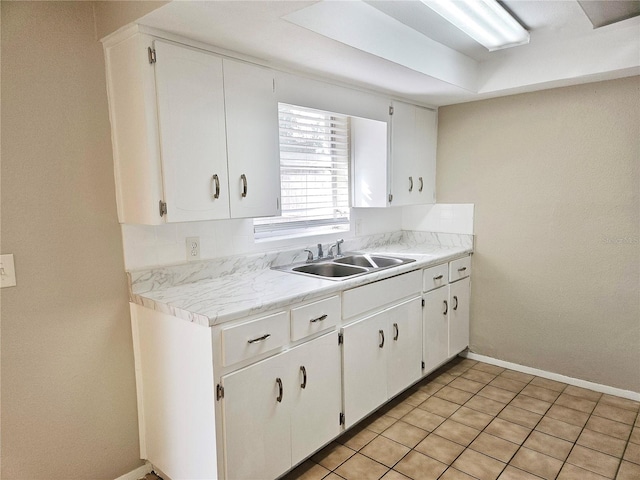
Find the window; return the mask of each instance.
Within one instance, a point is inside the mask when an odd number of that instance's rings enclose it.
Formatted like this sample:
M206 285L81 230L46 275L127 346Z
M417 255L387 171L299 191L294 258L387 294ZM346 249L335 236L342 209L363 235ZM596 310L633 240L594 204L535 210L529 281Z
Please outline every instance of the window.
M254 220L255 238L261 238L288 235L318 234L349 230L349 116L280 103L278 108L279 112L281 191L282 216Z

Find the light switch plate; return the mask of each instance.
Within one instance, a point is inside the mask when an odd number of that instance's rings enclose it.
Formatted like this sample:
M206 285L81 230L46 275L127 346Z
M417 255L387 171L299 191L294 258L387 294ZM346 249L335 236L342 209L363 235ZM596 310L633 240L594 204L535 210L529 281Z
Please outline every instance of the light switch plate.
M15 271L14 258L13 254L2 254L0 257L0 288L16 286L16 278Z

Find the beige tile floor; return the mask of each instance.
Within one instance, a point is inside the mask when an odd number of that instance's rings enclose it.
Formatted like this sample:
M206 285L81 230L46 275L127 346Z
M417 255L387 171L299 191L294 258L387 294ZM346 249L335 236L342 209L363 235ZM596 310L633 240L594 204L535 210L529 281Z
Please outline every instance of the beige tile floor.
M371 415L287 475L282 480L367 480L371 479L396 480L496 480L598 480L603 479L640 480L640 403L458 357ZM155 475L149 474L145 480L158 480Z
M285 480L364 480L375 479L394 480L467 479L490 480L592 480L603 479L640 480L640 403L458 357L344 434L286 476Z

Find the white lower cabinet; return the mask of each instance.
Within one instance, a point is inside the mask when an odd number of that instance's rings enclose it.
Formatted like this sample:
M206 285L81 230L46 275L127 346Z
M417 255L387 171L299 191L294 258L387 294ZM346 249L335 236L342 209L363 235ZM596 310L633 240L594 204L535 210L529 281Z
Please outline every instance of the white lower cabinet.
M442 364L468 347L469 343L470 282L470 257L465 257L446 264L424 270L424 279L423 284L426 291L423 296L424 303L423 314L423 337L422 341L424 366L423 375L430 373ZM441 281L448 278L450 283L446 284L436 284L435 280Z
M469 321L470 299L470 278L466 277L449 285L449 349L448 353L449 357L456 355L463 350L469 345Z
M433 370L441 364L448 358L449 352L449 337L448 296L449 288L445 286L428 292L424 296L423 325L423 350L424 372L427 373Z
M222 377L224 396L222 403L226 479L235 479L276 478L340 433L341 394L340 353L336 332L323 336L282 353Z
M362 319L343 327L343 385L345 424L347 428L419 379L421 374L421 299L417 297Z

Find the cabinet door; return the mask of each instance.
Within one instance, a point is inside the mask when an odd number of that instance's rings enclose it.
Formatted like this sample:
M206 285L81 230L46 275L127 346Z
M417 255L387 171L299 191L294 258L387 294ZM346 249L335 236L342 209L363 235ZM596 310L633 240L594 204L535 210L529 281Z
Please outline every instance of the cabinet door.
M242 480L253 480L259 478L276 478L291 467L291 449L290 410L294 394L294 387L289 380L288 353L283 353L223 377L224 396L222 405L225 441L225 470L227 479ZM278 401L280 391L282 384L282 398Z
M385 348L388 348L387 355L387 394L389 398L394 396L419 379L421 375L422 349L422 331L421 298L415 298L409 301L393 307L387 311L388 319L388 330L389 334Z
M391 118L391 139L390 143L391 159L391 194L394 196L390 206L399 206L412 204L418 188L418 182L417 173L418 167L415 163L415 139L416 119L414 106L400 102L393 102L393 114Z
M388 318L386 312L381 312L348 325L342 329L343 335L343 385L345 425L348 428L387 400L386 379L386 350L391 339L386 331Z
M287 386L287 394L291 396L292 407L291 418L292 451L291 455L292 465L299 462L339 434L341 428L339 420L341 409L341 369L340 348L338 344L338 335L336 331L292 349L289 365L292 379Z
M423 204L436 202L435 181L436 183L436 156L437 134L437 112L425 108L415 107L415 113L416 131L415 143L416 147L415 151L417 168L416 173L418 175L417 182L414 186L415 196L412 203L418 203Z
M455 355L465 349L469 344L469 326L470 292L470 277L466 278L450 284L449 289L450 302L449 335L449 357Z
M231 218L242 218L280 215L280 175L278 113L275 91L274 76L270 70L236 61L225 59L223 64L224 70L224 93L227 128L227 142Z
M157 57L155 66L157 103L164 193L167 209L166 222L179 222L225 218L229 217L226 144L222 66L222 59L204 52L155 40L154 44ZM221 186L216 199L216 184Z
M448 297L449 288L446 286L428 292L424 295L425 305L423 311L423 360L425 364L424 374L429 373L445 361L449 355L449 319L450 307Z

